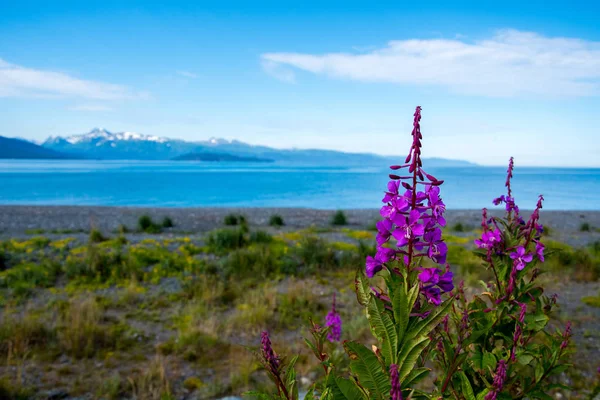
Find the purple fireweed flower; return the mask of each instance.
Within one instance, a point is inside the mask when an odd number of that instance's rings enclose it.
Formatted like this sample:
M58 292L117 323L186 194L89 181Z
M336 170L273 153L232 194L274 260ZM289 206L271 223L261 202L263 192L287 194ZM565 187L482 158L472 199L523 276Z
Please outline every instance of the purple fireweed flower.
M544 262L545 260L544 255L544 251L545 247L541 242L537 241L535 243L536 245L536 249L535 247L537 258L538 256L539 261Z
M326 321L325 325L330 328L330 329L327 335L327 339L331 342L339 342L341 335L342 323L340 315L336 312L335 303L335 292L333 296L332 308L330 312L326 315Z
M398 367L395 363L390 366L390 379L391 387L390 394L391 400L402 400L401 385L399 380L399 376Z
M402 247L409 243L410 240L423 235L426 227L422 224L419 224L419 220L421 216L420 212L412 209L407 217L399 215L394 219L394 222L398 227L392 234L397 240L398 247Z
M375 274L383 269L383 263L382 261L378 259L377 254L375 257L369 256L366 257L366 273L367 277L372 278Z
M428 198L428 206L431 208L432 212L433 219L442 227L446 225L446 221L442 214L445 212L445 205L440 196L440 188L436 186L431 186L429 189L427 194Z
M389 248L381 246L380 245L377 249L376 257L382 261L384 263L391 261L395 256L396 254L396 250Z
M506 378L507 368L507 364L505 360L500 360L498 364L496 372L493 381L493 389L485 396L484 400L496 400L498 395L504 386Z
M378 272L382 270L384 265L382 264L389 262L395 257L396 253L394 249L379 246L375 255L375 257L369 256L366 257L366 274L370 279Z
M264 361L268 368L273 374L277 375L279 370L280 362L279 358L273 350L269 335L267 331L263 331L261 334L262 356Z
M388 182L387 189L388 189L383 199L382 198L382 202L386 203L391 201L394 197L398 196L399 193L400 181L396 180L392 180Z
M501 242L502 238L500 230L496 229L490 231L484 231L482 234L481 239L476 239L474 242L478 248L490 249Z
M427 231L429 223L426 226L426 231L423 237L423 242L416 242L415 246L418 250L422 250L424 247L428 247L427 255L435 262L439 264L444 264L446 261L446 257L448 249L447 245L442 241L442 233L441 229L434 227Z
M493 199L493 203L494 205L498 205L504 202L505 202L505 196L503 195L497 198Z
M401 215L401 213L406 211L410 208L410 204L404 196L399 196L391 199L389 203L381 208L380 215L385 218L392 219L392 220L397 217Z
M376 223L376 227L378 232L376 239L378 245L381 245L388 241L391 235L391 230L392 232L393 225L392 221L388 219L384 219Z
M533 254L528 254L523 246L519 246L516 251L510 254L510 258L514 260L514 265L517 270L523 270L526 264L527 263L531 262L533 258Z
M422 272L418 276L418 278L421 282L422 286L421 291L430 304L438 305L441 304L441 294L453 290L454 286L452 282L453 273L449 271L442 274L442 271L436 268L422 268Z
M406 267L411 268L413 260L417 257L425 256L440 264L444 264L446 259L447 245L443 242L439 228L446 225L444 217L445 205L440 196L439 186L444 182L423 171L421 157L422 135L420 129L421 107L417 107L414 114L412 136L413 140L409 153L404 162L390 167L394 172L390 177L383 199L384 204L379 211L384 220L377 222L377 254L367 258L365 263L367 276L372 277L384 268L394 269L386 263L393 260L403 260ZM396 241L396 250L381 247L393 236ZM407 173L400 172L404 167L408 169ZM419 190L419 185L423 185L423 190ZM402 194L400 187L406 189Z

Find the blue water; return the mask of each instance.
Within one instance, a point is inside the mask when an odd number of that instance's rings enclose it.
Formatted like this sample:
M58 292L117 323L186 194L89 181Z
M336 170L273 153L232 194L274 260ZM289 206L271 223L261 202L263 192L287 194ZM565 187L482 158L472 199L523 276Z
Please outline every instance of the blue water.
M276 164L165 162L121 161L26 161L1 160L0 165L0 204L140 206L182 207L200 206L305 207L326 209L347 208L378 208L389 170L385 168L317 167ZM516 167L513 186L517 202L523 210L534 208L538 193L543 193L546 199L544 209L600 210L600 169L534 168ZM505 167L451 167L427 169L429 173L446 182L442 185L442 196L449 209L472 209L491 206L491 199L504 193Z

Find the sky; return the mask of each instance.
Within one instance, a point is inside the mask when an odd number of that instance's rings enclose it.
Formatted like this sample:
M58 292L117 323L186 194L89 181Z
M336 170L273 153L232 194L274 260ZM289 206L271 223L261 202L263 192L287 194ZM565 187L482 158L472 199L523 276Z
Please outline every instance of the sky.
M0 1L0 135L42 141L47 137L85 133L96 127L190 140L219 137L282 148L320 148L401 156L408 151L414 106L422 106L423 156L463 159L485 165L505 165L510 155L521 166L600 166L600 2L518 1L488 2L434 1L420 2L234 1L206 2L101 1Z

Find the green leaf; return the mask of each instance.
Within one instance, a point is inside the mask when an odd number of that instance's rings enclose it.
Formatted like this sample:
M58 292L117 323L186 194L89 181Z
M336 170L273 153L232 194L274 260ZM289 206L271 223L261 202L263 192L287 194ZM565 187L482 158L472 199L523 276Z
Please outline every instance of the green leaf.
M461 383L461 391L466 400L476 400L471 384L464 372L461 371L457 373L457 374L460 379Z
M409 387L414 385L427 376L431 369L422 367L420 368L416 368L411 371L408 375L402 382L403 386Z
M407 377L414 368L422 351L428 346L431 340L427 337L420 337L420 338L408 340L403 343L403 346L398 356L398 362L397 362L399 374L399 378L401 382Z
M356 342L348 341L344 343L344 347L351 360L350 365L350 369L356 376L361 386L368 390L371 398L380 399L387 399L391 388L389 378L374 353L363 345Z
M452 304L453 298L450 298L444 302L430 313L429 316L417 322L411 327L406 335L406 338L416 338L422 336L426 336L440 323L447 313L449 308Z
M242 396L247 397L254 398L260 400L270 400L277 399L277 397L267 394L255 391L249 391L242 394L244 395Z
M539 331L543 329L549 321L549 317L547 315L541 313L526 315L525 320L525 328L529 330Z
M473 368L480 372L482 371L495 370L497 361L495 356L491 353L487 352L482 353L480 350L477 350L471 358L471 360L473 363Z
M392 299L394 315L398 330L398 342L401 342L405 334L409 322L410 312L412 309L417 298L419 289L418 285L413 286L410 291L406 291L407 287L406 282L402 287L395 291Z
M540 390L529 393L530 398L545 400L554 400L552 396L549 395L542 391L538 391Z
M354 382L340 377L335 377L332 373L327 381L327 385L330 389L334 400L362 400L367 398L363 392L356 386Z
M381 350L387 364L394 364L396 360L397 349L398 345L398 340L395 326L390 316L386 311L383 302L374 296L371 296L371 300L368 305L367 316L371 326L372 331L375 336L381 343Z
M481 392L477 394L476 399L477 400L484 400L486 395L489 393L489 389L486 388Z
M362 268L357 270L355 278L355 286L358 303L366 307L370 300L370 291L367 279Z

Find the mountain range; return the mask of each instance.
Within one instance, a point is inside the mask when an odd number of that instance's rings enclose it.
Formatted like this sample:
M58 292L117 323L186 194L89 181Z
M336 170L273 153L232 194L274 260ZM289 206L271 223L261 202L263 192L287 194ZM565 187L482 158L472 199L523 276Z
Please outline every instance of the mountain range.
M68 158L120 160L185 160L200 161L287 162L317 165L335 165L376 166L399 162L397 157L382 156L368 153L351 153L329 150L307 149L276 149L271 147L248 144L240 141L215 138L203 141L192 142L131 132L111 132L105 129L96 128L88 133L63 137L50 137L40 145L18 139L1 138L0 147L0 158L49 158L53 159ZM466 161L436 158L428 160L428 166L463 166L474 165Z

